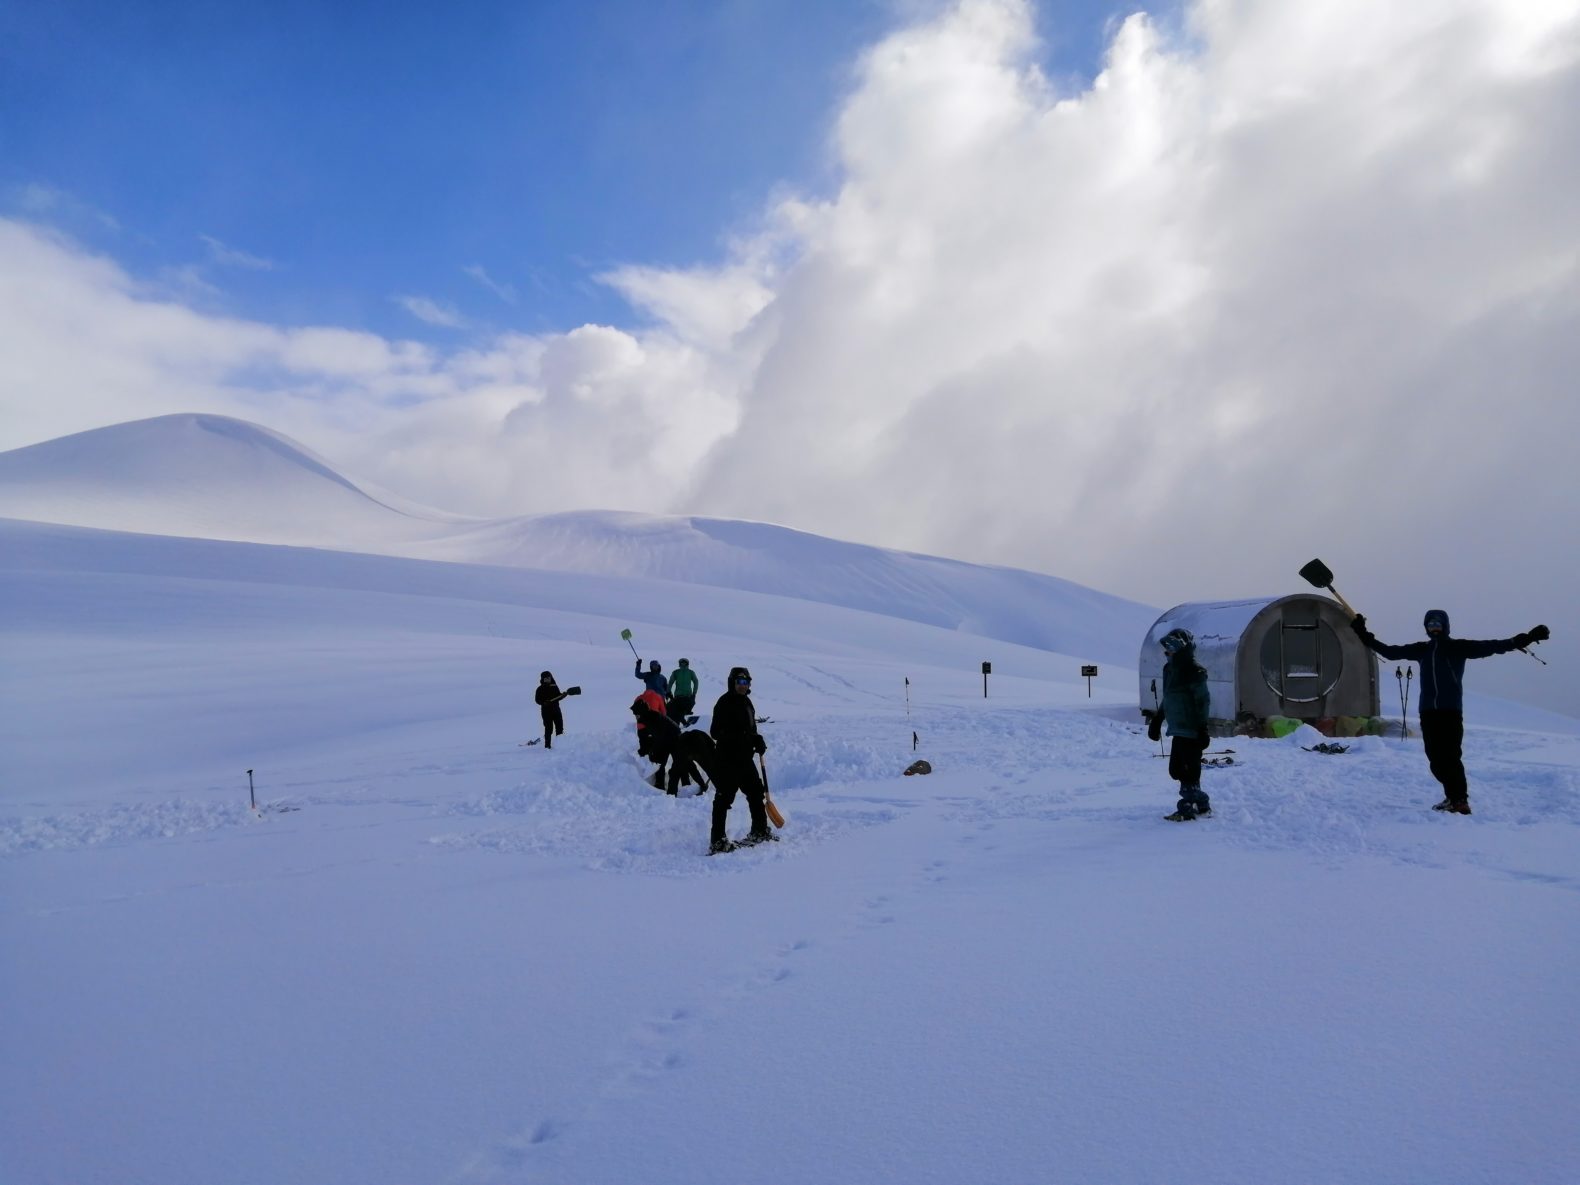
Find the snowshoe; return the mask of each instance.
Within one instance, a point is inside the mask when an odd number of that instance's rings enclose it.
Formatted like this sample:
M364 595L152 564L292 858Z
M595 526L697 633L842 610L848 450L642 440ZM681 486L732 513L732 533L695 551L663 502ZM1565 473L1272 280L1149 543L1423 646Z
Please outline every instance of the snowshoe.
M735 850L739 845L727 839L715 840L711 841L707 855L711 855L731 852Z
M1443 812L1470 815L1472 812L1468 802L1457 802L1446 799L1434 805L1432 809Z
M739 841L736 846L743 847L753 846L765 842L779 842L779 837L771 832L761 832L751 831Z
M1177 810L1174 813L1164 816L1165 821L1175 821L1173 822L1193 821L1197 818L1197 814L1193 811Z

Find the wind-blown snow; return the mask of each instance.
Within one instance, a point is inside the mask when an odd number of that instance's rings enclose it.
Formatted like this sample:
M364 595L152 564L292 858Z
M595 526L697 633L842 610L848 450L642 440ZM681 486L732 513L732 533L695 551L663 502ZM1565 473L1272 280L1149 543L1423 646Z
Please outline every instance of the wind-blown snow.
M1162 822L1174 794L1134 709L1133 671L1105 668L1088 700L1081 658L812 600L633 576L540 571L0 522L0 934L7 1004L0 1016L0 1180L40 1185L141 1181L163 1185L466 1182L831 1185L880 1183L1572 1183L1580 1166L1580 1040L1571 1021L1580 954L1580 724L1470 697L1467 749L1475 816L1443 817L1416 738L1363 738L1337 757L1304 751L1315 737L1222 741L1239 763L1206 773L1216 817L1186 826ZM627 706L637 689L625 626L644 657L692 659L707 711L730 664L751 665L775 797L789 817L780 844L705 858L708 799L661 796L641 781ZM1134 654L1137 636L1110 626L1083 593L1048 588L1046 628ZM586 691L566 704L567 734L545 753L529 694L543 668ZM934 774L902 778L915 731ZM750 533L748 539L818 549L811 537ZM985 699L979 660L995 664Z

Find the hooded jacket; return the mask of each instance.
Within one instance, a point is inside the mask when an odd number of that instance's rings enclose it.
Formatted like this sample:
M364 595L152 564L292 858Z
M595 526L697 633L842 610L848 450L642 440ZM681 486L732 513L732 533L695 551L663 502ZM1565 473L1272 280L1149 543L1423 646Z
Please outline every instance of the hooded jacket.
M560 690L550 672L544 671L540 677L540 683L535 692L535 703L541 708L548 708L561 698Z
M1163 669L1162 708L1169 735L1205 739L1209 738L1210 697L1207 671L1196 659L1193 635L1187 630L1177 629L1170 632L1184 641L1185 645L1170 656Z
M1421 676L1418 704L1419 711L1443 710L1459 712L1463 710L1462 683L1466 660L1501 654L1520 648L1519 637L1500 640L1459 639L1451 636L1447 612L1433 609L1424 614L1423 625L1434 618L1442 621L1442 634L1422 641L1395 646L1380 642L1364 625L1351 624L1364 644L1383 658L1395 661L1414 661L1419 665Z
M744 759L749 763L759 741L755 709L749 694L742 695L733 691L737 675L750 675L745 667L735 667L731 671L726 690L714 706L709 731L716 745L719 756L725 759Z

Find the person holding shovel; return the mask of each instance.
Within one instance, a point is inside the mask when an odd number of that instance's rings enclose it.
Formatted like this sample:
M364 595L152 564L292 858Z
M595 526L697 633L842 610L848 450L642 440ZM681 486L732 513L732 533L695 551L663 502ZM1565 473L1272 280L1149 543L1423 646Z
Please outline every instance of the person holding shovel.
M1421 676L1418 704L1421 731L1431 772L1444 788L1445 798L1432 809L1470 816L1467 779L1462 760L1463 724L1462 682L1466 661L1526 648L1551 636L1546 624L1503 640L1475 640L1452 637L1446 611L1434 609L1426 611L1423 621L1428 640L1400 645L1382 644L1368 629L1364 615L1355 614L1351 626L1367 648L1387 659L1413 661L1419 665Z
M540 675L540 683L535 692L535 702L539 706L544 729L544 749L551 749L553 737L557 735L563 735L564 725L560 701L573 692L569 691L561 693L551 672L543 671Z
M765 788L753 758L766 752L766 742L757 729L755 708L750 697L751 675L746 667L733 667L730 673L727 689L714 706L709 731L715 743L714 793L709 854L731 851L735 848L779 839L770 831L765 805ZM725 833L728 813L738 791L745 793L751 820L750 831L739 844L731 842Z

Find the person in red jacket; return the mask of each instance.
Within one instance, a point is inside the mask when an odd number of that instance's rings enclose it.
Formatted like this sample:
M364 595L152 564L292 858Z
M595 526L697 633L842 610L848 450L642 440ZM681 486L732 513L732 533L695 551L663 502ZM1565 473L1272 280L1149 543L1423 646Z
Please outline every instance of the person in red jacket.
M649 688L639 695L633 705L633 713L636 704L644 704L654 711L661 715L665 715L665 701L662 695ZM642 756L650 756L648 741L648 730L640 718L637 720L638 754Z

